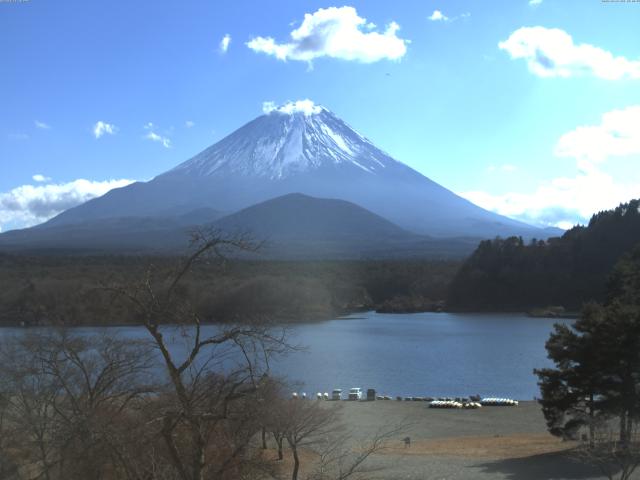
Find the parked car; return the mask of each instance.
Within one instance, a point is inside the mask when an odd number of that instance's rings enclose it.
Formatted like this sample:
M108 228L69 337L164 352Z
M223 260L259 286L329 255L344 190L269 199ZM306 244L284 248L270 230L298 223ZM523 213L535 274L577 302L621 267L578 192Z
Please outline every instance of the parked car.
M367 392L367 400L370 401L375 401L376 399L376 393L375 389L368 389Z
M340 389L334 389L332 392L331 400L342 400L342 390Z
M351 388L348 395L348 399L351 400L361 400L362 396L362 392L361 388L357 387L352 387L354 388Z

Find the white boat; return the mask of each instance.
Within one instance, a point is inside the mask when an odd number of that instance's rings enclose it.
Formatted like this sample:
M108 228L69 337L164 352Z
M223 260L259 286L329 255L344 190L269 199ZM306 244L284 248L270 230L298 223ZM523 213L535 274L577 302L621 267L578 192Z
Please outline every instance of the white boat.
M518 406L519 402L516 400L508 398L486 397L481 399L480 403L484 406Z

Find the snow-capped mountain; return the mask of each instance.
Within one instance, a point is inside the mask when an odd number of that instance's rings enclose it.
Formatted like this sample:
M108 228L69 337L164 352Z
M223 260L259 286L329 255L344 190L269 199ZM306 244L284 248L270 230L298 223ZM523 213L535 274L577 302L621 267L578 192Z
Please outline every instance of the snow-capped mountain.
M169 171L166 175L182 175L199 177L218 176L255 176L274 181L330 166L354 167L368 173L374 174L398 162L387 155L325 108L314 106L307 110L298 109L289 114L276 110L258 118L186 162Z
M115 190L61 214L38 228L118 217L163 217L186 214L197 209L207 208L228 214L266 200L291 193L300 193L320 198L332 198L346 200L361 206L409 231L441 237L465 236L470 237L490 237L501 235L548 236L541 230L485 210L460 197L385 153L327 109L306 100L271 108L265 113L185 162L145 183L140 182Z

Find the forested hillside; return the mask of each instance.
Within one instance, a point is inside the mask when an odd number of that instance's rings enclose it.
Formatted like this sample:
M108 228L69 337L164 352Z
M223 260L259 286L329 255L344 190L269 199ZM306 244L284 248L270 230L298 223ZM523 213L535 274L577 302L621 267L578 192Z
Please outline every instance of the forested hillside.
M595 214L586 227L577 226L566 232L562 237L526 243L519 237L483 241L469 259L465 262L452 283L448 297L448 308L461 310L523 310L554 305L559 305L571 310L579 309L584 302L591 300L601 301L604 296L608 273L620 257L640 242L640 200L633 200L612 210Z
M420 311L440 305L446 296L446 288L461 263L452 261L381 261L303 262L251 261L234 261L202 263L182 286L181 294L188 298L205 321L228 322L253 316L279 321L294 322L325 319L353 311L376 309L387 311ZM132 324L140 321L131 311L113 303L109 285L143 279L151 271L151 280L161 278L178 263L175 257L94 256L26 256L0 255L0 325L28 324L37 325Z

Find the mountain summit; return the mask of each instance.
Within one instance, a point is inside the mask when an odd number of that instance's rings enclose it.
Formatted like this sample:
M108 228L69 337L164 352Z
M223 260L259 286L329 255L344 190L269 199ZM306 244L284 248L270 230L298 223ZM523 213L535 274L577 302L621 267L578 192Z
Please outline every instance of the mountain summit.
M378 149L369 141L324 107L306 104L302 101L274 109L237 130L219 142L170 171L166 175L182 175L199 177L222 176L251 176L273 180L278 180L304 173L324 169L352 168L375 175L384 169L399 163Z
M210 208L222 214L229 214L263 201L291 193L300 193L319 198L330 198L344 200L357 204L411 232L440 237L489 237L512 235L546 237L542 230L485 210L460 197L385 153L327 109L307 100L278 106L268 103L265 113L185 162L145 183L139 182L110 192L105 195L62 213L39 228L121 217L170 217Z

